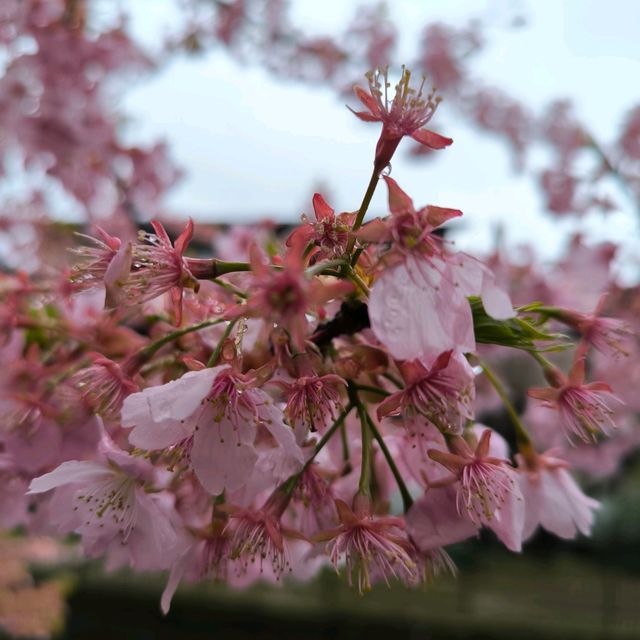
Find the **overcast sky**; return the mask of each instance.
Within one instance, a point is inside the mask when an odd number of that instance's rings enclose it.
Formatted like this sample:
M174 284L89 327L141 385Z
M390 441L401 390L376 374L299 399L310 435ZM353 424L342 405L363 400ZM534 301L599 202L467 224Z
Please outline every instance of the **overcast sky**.
M219 50L197 58L180 58L158 74L126 93L123 106L133 119L127 134L135 141L167 138L176 161L187 171L185 177L169 198L171 209L205 220L226 221L233 219L254 220L267 217L293 221L309 208L310 195L320 184L327 186L336 210L352 210L358 206L369 175L378 128L358 121L331 90L275 80L257 66L241 65ZM640 2L625 0L543 0L517 2L465 0L395 0L389 4L391 15L401 29L401 41L409 45L418 42L418 27L437 19L462 27L473 16L492 26L487 31L488 46L473 65L474 73L525 101L534 111L555 97L571 97L579 114L599 139L608 140L617 130L625 109L640 102ZM401 150L393 165L393 177L421 204L430 203L459 208L465 213L459 238L462 246L490 246L496 225L503 222L510 243L538 238L544 256L557 252L572 224L559 224L541 215L541 199L528 177L514 175L506 148L466 127L443 102L433 122L433 128L454 138L455 144L430 162L408 161ZM325 32L345 23L352 15L357 2L341 0L295 0L295 19L308 31ZM134 12L133 29L152 48L173 21L171 0L138 0L125 6ZM628 203L621 198L622 211L611 216L606 226L595 213L580 226L593 237L626 238L638 250L638 223ZM375 213L385 212L384 189L379 189L371 209ZM527 23L517 30L507 26L516 15L523 15ZM413 58L412 49L401 52Z

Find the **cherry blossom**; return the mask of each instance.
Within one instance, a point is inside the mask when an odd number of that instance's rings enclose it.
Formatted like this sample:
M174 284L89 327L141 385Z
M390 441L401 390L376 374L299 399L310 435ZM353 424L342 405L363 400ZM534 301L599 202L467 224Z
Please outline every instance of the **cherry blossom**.
M303 225L294 230L287 240L287 246L293 246L300 244L307 245L311 242L314 246L313 261L339 257L343 255L346 249L351 229L355 219L355 214L344 212L337 215L320 194L316 193L313 197L313 206L316 220L314 224L303 217Z
M531 388L528 392L531 397L542 402L544 406L558 411L562 425L569 440L577 438L585 442L595 441L599 434L610 435L615 426L613 414L606 401L607 397L616 399L609 384L602 382L593 382L585 384L585 357L579 357L574 363L567 378L558 368L549 369L547 376L553 386L545 388Z
M330 540L327 546L331 560L337 572L343 558L346 565L346 571L349 583L355 582L360 593L370 590L374 579L383 579L388 585L391 578L395 578L409 585L416 583L419 579L418 568L412 557L413 547L403 534L404 522L401 518L387 517L374 517L371 513L371 509L368 499L362 496L355 496L353 511L342 500L335 500L341 524L338 528L319 533L314 538L318 541Z
M467 299L468 295L481 295L487 312L495 318L509 318L514 313L508 296L496 286L493 275L485 265L462 253L448 253L432 231L448 220L461 215L459 211L430 206L416 211L410 198L393 179L386 177L389 190L389 207L392 215L385 221L377 220L366 224L358 235L365 241L392 242L392 248L387 257L391 265L376 278L370 295L369 314L373 331L394 357L403 360L419 359L429 367L440 353L456 349L463 352L475 352L475 342L471 312Z
M517 476L509 461L496 455L496 449L504 449L504 445L491 446L492 433L491 429L484 429L474 450L461 436L452 436L448 441L449 452L431 448L428 453L429 457L442 465L454 475L448 482L456 480L456 506L459 514L465 514L474 524L490 526L510 550L519 551L521 547L524 518L524 502L517 480Z
M569 464L560 458L554 457L554 451L549 451L542 455L535 455L526 460L520 456L518 471L520 486L526 505L523 539L528 539L535 531L538 525L561 538L574 538L578 532L584 535L589 535L594 521L594 511L599 508L600 503L584 494L568 471Z
M166 568L170 563L177 544L177 536L171 521L170 509L160 496L146 491L145 484L153 479L151 465L134 459L113 445L105 433L101 442L102 461L67 460L52 471L32 480L29 489L29 494L40 494L54 490L55 508L50 509L50 520L64 532L74 531L81 534L85 551L93 556L111 553L120 561L124 561L141 570Z
M414 429L419 417L437 426L440 430L455 433L461 433L464 421L473 418L474 376L472 369L463 356L452 351L443 352L437 359L429 370L418 361L409 361L402 363L399 367L405 383L405 388L392 394L379 405L377 411L379 417L386 415L400 415L403 419L404 424L409 430Z
M166 292L170 293L176 325L180 325L182 317L182 301L184 288L199 289L199 283L192 274L184 258L184 253L193 235L193 224L190 219L173 245L163 225L156 221L151 221L155 234L141 233L144 243L134 245L132 270L124 284L124 289L129 303L137 304L156 298Z
M452 139L423 128L432 118L440 101L434 90L423 97L425 78L417 89L410 87L411 72L403 67L401 77L395 88L395 94L391 101L388 96L389 83L387 68L377 69L368 73L369 93L358 86L354 87L355 94L367 110L353 113L359 118L368 122L382 122L383 128L376 149L374 169L377 173L388 165L403 136L409 136L418 142L432 149L442 149L452 144Z
M277 447L281 448L284 456L294 462L302 463L302 453L295 441L293 431L283 422L284 416L267 394L256 386L249 377L235 372L225 365L187 373L177 380L130 395L124 402L122 413L123 426L133 428L128 439L134 446L151 451L171 448L183 451L188 457L198 478L205 489L215 496L226 490L234 491L245 485L258 458L256 439L263 429L271 434Z

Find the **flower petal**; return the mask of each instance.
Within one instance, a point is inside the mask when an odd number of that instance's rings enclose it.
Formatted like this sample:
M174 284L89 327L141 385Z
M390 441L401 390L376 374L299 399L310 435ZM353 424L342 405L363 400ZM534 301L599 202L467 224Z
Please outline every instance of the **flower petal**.
M313 205L316 218L318 222L322 222L326 220L334 220L334 210L330 207L321 194L315 193L313 197Z
M64 462L52 471L32 480L29 486L28 494L33 494L42 493L64 485L75 484L84 484L112 476L114 473L104 466L96 462L71 460Z
M410 253L404 261L384 271L372 287L369 303L369 315L373 332L395 358L403 360L419 359L428 367L442 352L456 348L462 352L472 352L476 349L471 310L466 298L455 284L447 262L427 261Z
M234 425L224 417L219 423L202 427L195 432L193 446L191 452L191 460L195 473L203 487L213 495L219 495L224 491L234 491L241 488L246 483L250 476L257 459L257 454L252 446L240 442Z
M370 117L375 120L379 120L380 113L378 104L371 94L359 86L355 85L354 88L354 92L356 96L361 102L370 112ZM353 112L357 115L359 113Z
M159 386L151 387L127 397L124 402L122 412L122 427L131 427L150 422L158 423L170 420L177 421L185 419L194 413L210 390L213 382L217 376L227 365L188 372L178 379Z
M412 199L399 186L396 181L386 175L384 179L387 184L388 190L388 195L389 209L393 214L397 214L414 211L414 205Z
M441 135L426 129L421 129L414 132L411 137L418 142L432 149L438 150L445 148L453 143L453 139Z

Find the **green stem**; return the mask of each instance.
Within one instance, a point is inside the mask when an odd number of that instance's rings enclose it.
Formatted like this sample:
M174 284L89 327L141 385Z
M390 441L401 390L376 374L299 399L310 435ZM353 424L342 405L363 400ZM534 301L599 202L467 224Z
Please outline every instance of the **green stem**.
M343 259L333 259L317 263L310 267L306 269L305 273L309 276L316 276L314 275L324 274L327 270L331 271L334 267L342 267L346 264Z
M537 351L529 351L530 355L538 362L544 371L555 369L554 365Z
M220 356L224 343L229 336L238 319L235 319L230 321L218 343L214 351L211 355L207 363L207 367L211 367L215 365Z
M299 472L298 476L302 474L302 472L308 468L318 454L324 447L336 431L343 423L349 413L353 410L354 406L353 404L349 403L345 409L341 413L335 421L318 442L311 457L306 462L301 472Z
M161 348L167 344L185 335L220 323L224 321L223 319L219 318L218 319L206 321L174 331L164 336L160 339L148 345L141 349L140 354L144 360L148 360L150 358Z
M399 389L404 389L404 385L401 381L391 374L389 373L385 373L383 374L382 374L384 378L388 380L395 386Z
M366 191L363 198L360 208L358 212L353 226L352 231L357 231L361 226L378 183L378 171L374 168ZM352 236L348 243L346 251L347 255L350 255L353 250L355 243L355 236ZM352 259L350 264L355 265L356 262Z
M410 509L413 504L413 500L386 444L382 436L368 413L366 414L368 425L374 436L396 481L402 497L404 510L406 512Z
M357 384L356 387L358 391L376 394L382 396L387 397L391 395L388 391L375 387L369 385L365 385Z
M340 425L341 444L342 448L342 454L344 465L342 472L342 475L345 475L351 472L352 468L350 460L350 453L347 430L344 421Z
M356 265L358 261L360 256L364 249L363 247L359 247L354 253L352 259L352 265Z
M349 278L361 291L364 295L368 297L370 293L370 291L367 285L351 266L347 266L346 272Z
M215 260L215 278L229 273L240 272L246 272L251 270L251 267L249 263L239 262L227 262L223 261Z
M485 375L501 399L511 419L515 432L518 444L527 447L531 445L531 439L527 430L522 423L514 407L509 398L504 386L486 362L480 360L479 363Z
M213 278L212 281L213 282L230 293L239 297L243 299L248 299L248 294L242 291L231 284L222 280L218 278Z
M358 486L358 494L365 496L370 497L371 493L371 433L367 423L367 413L362 403L359 398L355 384L351 380L348 383L348 394L351 403L356 407L361 425L361 468Z
M291 476L280 485L280 489L284 491L287 495L291 495L297 484L307 468L311 465L318 454L324 447L334 434L338 428L340 428L347 416L355 406L350 403L341 413L329 429L325 433L316 446L312 454L299 472Z
M361 496L371 496L371 433L367 424L367 414L363 407L360 403L357 408L361 425L361 438L362 446L361 469L358 487L358 492Z

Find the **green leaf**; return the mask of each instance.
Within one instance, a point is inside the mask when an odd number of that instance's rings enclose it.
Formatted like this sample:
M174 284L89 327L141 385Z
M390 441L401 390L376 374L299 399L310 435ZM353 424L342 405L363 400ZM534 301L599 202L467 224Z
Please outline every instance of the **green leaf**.
M473 296L469 298L473 316L475 337L478 343L500 345L530 351L548 352L553 351L560 351L573 346L566 335L555 333L550 333L544 329L544 324L534 323L529 318L517 317L504 320L497 320L487 314L479 297ZM531 304L518 310L532 311L538 303ZM535 342L542 342L553 343L541 348Z

